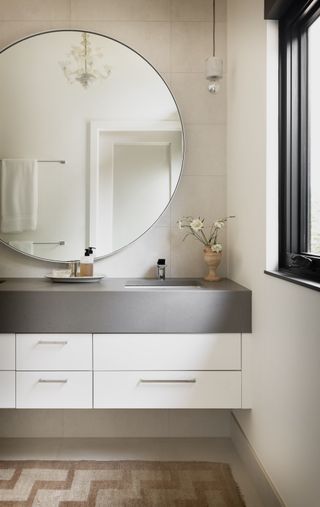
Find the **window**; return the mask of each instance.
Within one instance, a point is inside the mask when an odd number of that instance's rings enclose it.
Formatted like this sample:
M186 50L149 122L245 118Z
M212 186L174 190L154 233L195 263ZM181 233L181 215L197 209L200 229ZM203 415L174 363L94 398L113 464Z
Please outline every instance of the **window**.
M279 268L293 276L320 282L320 55L320 0L297 0L282 17L279 24L280 42L280 153L279 200L280 204L279 241Z
M310 182L309 201L310 215L308 237L308 250L311 254L320 256L320 145L319 141L320 131L320 68L319 61L320 39L320 18L319 16L309 28L308 33L308 73L309 87L308 91L309 99L309 136L310 152L309 173Z

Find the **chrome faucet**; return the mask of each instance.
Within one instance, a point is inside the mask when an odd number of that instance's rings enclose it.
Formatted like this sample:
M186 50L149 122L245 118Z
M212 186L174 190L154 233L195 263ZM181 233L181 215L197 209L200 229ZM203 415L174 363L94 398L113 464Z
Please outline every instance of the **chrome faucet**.
M157 264L157 269L158 279L163 280L165 280L166 274L166 266L165 259L158 259Z

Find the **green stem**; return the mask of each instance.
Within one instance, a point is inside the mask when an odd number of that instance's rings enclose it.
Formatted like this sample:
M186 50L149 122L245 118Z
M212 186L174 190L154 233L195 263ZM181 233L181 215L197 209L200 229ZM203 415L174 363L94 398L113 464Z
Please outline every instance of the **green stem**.
M215 227L213 231L212 232L213 227L212 225L210 236L209 240L210 244L213 239L217 229Z
M191 234L203 244L206 245L206 244L203 239L202 237L197 234L196 233L196 232L192 230L192 233Z
M204 231L201 229L200 231L204 240L204 244L207 245L211 244L210 243L205 235Z

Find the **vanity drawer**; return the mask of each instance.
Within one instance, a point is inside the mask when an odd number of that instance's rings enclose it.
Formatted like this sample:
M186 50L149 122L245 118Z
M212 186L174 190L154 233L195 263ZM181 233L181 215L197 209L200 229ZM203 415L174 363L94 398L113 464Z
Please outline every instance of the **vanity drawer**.
M15 371L0 371L0 408L15 408Z
M0 334L0 370L15 370L15 334Z
M241 370L241 334L223 334L94 334L94 370L104 371L131 370Z
M92 370L92 334L16 334L17 360L17 370Z
M94 372L94 408L124 408L145 409L149 408L156 409L188 409L223 408L241 408L241 372L233 371L217 371L205 372L193 371L181 372L146 371L142 372Z
M39 372L17 372L17 408L80 408L92 408L92 372L72 372L68 371L58 372L53 372L41 371Z

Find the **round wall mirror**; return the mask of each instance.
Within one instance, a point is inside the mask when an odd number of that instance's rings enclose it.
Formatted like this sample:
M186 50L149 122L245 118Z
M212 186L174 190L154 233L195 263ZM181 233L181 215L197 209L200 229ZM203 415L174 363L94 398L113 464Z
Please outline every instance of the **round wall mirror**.
M31 256L56 262L80 259L86 246L96 247L97 258L110 255L140 237L157 220L169 203L179 181L183 160L183 128L177 105L169 89L161 77L145 59L125 45L108 37L89 32L65 30L42 33L21 40L2 51L0 57L0 240L9 246Z

